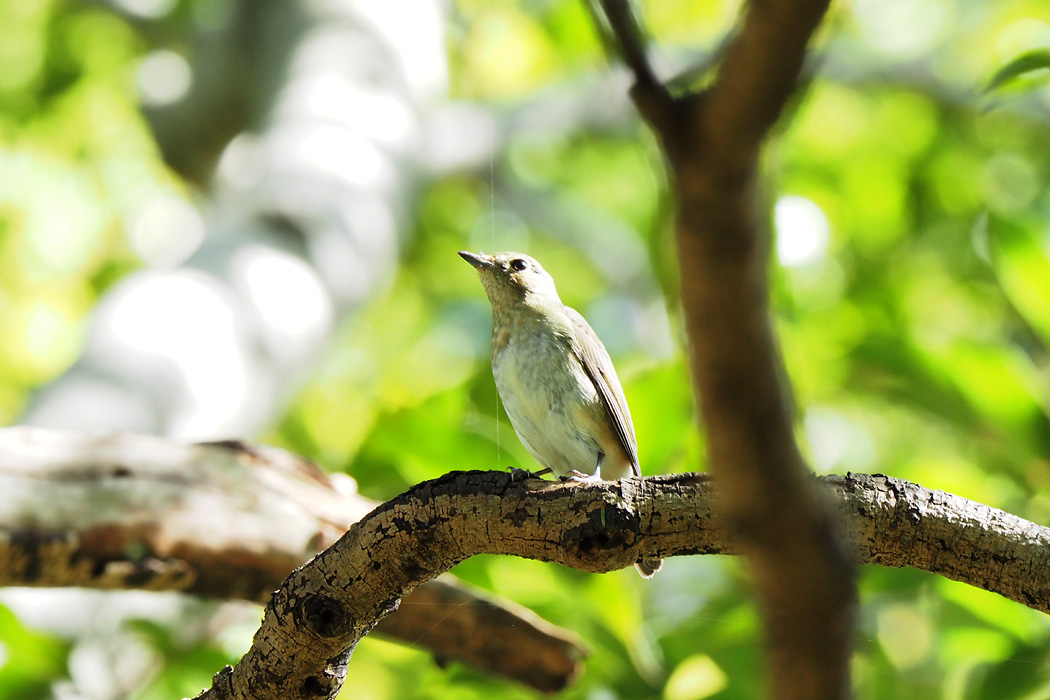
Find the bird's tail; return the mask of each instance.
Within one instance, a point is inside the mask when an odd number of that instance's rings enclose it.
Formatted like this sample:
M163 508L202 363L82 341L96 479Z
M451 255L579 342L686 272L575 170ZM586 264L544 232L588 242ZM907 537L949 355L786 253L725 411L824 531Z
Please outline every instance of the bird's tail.
M635 563L635 566L641 576L646 579L650 579L663 566L663 560L654 558L643 558Z

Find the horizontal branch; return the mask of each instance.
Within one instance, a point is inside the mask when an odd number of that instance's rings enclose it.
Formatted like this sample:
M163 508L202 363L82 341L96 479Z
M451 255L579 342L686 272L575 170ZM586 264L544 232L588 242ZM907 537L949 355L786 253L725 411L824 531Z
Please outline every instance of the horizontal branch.
M548 482L537 479L518 481L503 472L455 472L415 487L372 511L332 547L292 574L272 598L253 645L238 666L216 674L213 687L199 697L218 698L334 697L344 680L351 651L376 622L397 608L398 598L463 560L481 553L512 555L553 562L598 573L630 566L641 557L736 552L714 511L720 496L708 475L685 474L586 484ZM836 506L840 525L859 561L925 569L1001 594L1036 609L1050 613L1050 572L1042 565L1050 538L1049 529L978 503L882 475L850 475L819 480Z

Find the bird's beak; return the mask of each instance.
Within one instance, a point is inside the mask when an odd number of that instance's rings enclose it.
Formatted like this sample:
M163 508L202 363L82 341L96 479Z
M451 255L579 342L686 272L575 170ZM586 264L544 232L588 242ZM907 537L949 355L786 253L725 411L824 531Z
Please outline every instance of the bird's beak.
M491 259L486 256L481 255L465 251L459 251L458 254L465 260L473 266L479 271L495 268L495 264Z

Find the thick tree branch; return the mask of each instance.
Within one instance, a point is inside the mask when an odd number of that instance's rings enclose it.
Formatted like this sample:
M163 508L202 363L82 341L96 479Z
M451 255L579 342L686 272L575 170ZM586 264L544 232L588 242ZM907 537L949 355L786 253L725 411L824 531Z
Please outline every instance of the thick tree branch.
M692 126L704 134L707 145L718 152L717 162L742 164L755 158L761 141L776 122L795 87L803 65L809 41L828 8L830 0L757 0L748 5L743 24L734 40L730 42L714 82L706 93L703 109L694 110L693 116L701 117L702 123Z
M233 443L181 446L138 436L87 437L21 429L0 430L0 513L10 521L0 521L0 584L11 585L118 587L189 591L221 597L220 586L252 598L275 586L273 565L260 565L266 549L284 549L273 529L321 545L352 518L353 505L308 465L283 452ZM276 697L293 686L327 692L341 684L350 650L394 600L468 556L487 551L555 561L586 570L603 571L629 566L641 555L742 552L742 537L733 538L718 515L723 494L706 475L688 474L583 486L529 480L522 484L499 472L475 472L450 475L421 485L372 512L320 558L285 582L241 674L224 671L212 692L234 698L248 674L263 674L257 697ZM1050 613L1050 570L1044 565L1050 534L1048 529L971 501L884 476L851 475L813 480L836 506L837 522L857 561L924 569L998 593L1035 609ZM407 594L402 611L381 621L379 628L405 639L433 632L432 649L548 690L561 687L578 669L579 648L568 635L522 611L432 582ZM195 523L209 532L196 546L226 552L222 567L188 546ZM327 526L301 527L289 513L308 505ZM143 508L153 512L152 526L137 528ZM236 557L223 543L237 540ZM248 516L255 510L272 528Z
M455 472L415 487L367 515L335 545L289 577L271 601L253 646L237 667L219 673L205 698L241 698L334 697L344 680L351 651L376 622L397 607L397 598L466 558L482 553L522 556L600 572L631 566L639 557L735 552L737 548L716 514L720 494L706 474L686 474L583 485L529 480L521 482L502 472ZM894 566L916 565L1002 594L1044 612L1050 611L1050 571L1044 566L1050 529L971 501L885 476L850 475L813 480L837 507L836 517L858 560Z
M350 526L378 504L357 494L348 476L324 474L312 464L281 450L233 442L198 445L183 445L138 435L90 436L23 428L0 429L0 586L69 587L178 591L204 597L265 602L293 569L336 541ZM440 660L457 660L547 692L563 688L578 675L585 651L575 635L544 621L529 611L444 577L411 592L399 613L386 618L376 632L429 650Z
M748 5L736 36L729 43L712 85L706 91L665 99L666 89L654 84L639 39L642 33L623 9L625 0L602 0L602 5L636 79L632 94L640 112L657 134L668 162L674 200L683 303L695 393L707 431L711 471L720 479L725 512L754 571L770 644L772 697L788 700L848 698L854 592L852 570L835 534L830 511L813 486L794 438L789 397L769 316L766 272L768 239L757 191L759 153L764 137L779 116L798 79L808 41L827 8L829 0L756 0Z

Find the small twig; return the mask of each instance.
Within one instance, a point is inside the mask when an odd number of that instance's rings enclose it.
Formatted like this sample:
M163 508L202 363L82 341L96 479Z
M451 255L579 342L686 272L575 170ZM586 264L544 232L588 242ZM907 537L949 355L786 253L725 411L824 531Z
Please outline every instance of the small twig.
M602 0L602 6L613 36L616 41L618 53L633 74L638 84L655 85L660 84L652 69L646 53L646 42L641 29L627 0Z
M601 13L591 9L600 27L608 28L607 44L612 43L617 56L622 59L634 77L631 96L645 119L653 125L660 124L662 128L669 128L670 124L667 118L671 113L672 97L666 86L656 77L647 55L645 35L632 10L629 0L596 0L600 3Z

